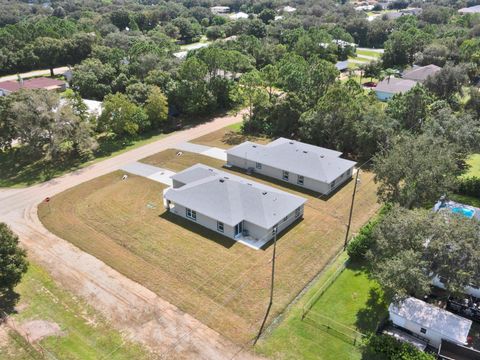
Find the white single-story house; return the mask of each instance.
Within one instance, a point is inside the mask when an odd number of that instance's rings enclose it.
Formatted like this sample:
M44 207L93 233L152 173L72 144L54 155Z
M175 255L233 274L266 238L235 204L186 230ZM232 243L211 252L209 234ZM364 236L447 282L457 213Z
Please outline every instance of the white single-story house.
M461 345L467 345L467 339L472 325L472 321L459 316L440 308L415 298L410 297L403 300L398 304L392 303L389 307L389 316L394 325L407 330L419 337L428 341L428 344L436 348L440 347L443 339Z
M211 8L210 6L210 11L214 14L226 14L230 12L230 7L228 6L212 6Z
M306 199L229 173L201 164L197 164L172 176L172 186L164 190L164 206L168 211L195 222L209 229L222 234L255 249L259 249L272 239L275 233L279 233L303 216L303 209Z
M480 5L477 5L469 7L459 9L458 12L461 14L478 13L480 13Z
M441 70L442 68L436 65L432 64L424 66L414 66L410 69L402 73L402 78L405 79L416 81L422 83L430 76L432 76Z
M226 151L227 155L227 165L236 167L277 179L323 194L328 194L332 192L342 184L350 179L356 162L341 158L342 153L340 152L288 139L284 138L279 138L266 145L262 145L247 141Z
M249 15L247 13L243 12L239 12L229 15L229 17L231 20L248 19L249 17Z
M395 94L404 93L408 91L414 87L417 83L416 81L405 79L391 77L383 80L378 83L374 90L378 99L384 101L388 100L394 96Z
M289 6L284 6L283 8L283 12L290 13L295 12L296 10L296 8Z

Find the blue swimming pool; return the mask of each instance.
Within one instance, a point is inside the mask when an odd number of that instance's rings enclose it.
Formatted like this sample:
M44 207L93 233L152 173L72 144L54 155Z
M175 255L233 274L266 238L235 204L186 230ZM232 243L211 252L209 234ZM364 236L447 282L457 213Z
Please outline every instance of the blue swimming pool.
M474 215L476 210L463 207L452 207L451 210L453 213L460 214L468 218L472 218Z

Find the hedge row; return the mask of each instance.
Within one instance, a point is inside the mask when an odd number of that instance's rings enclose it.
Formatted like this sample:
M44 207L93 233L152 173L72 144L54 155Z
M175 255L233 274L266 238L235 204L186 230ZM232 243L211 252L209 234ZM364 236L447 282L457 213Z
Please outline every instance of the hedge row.
M458 181L458 193L462 195L472 196L473 197L480 198L480 177L478 177L472 176L474 177L470 177L460 178Z
M390 204L385 204L380 211L377 216L373 218L361 228L358 234L351 239L347 246L347 252L352 260L359 260L363 259L367 251L371 246L373 240L372 235L374 230L376 226L383 218L388 212L391 208Z
M371 359L394 360L434 360L435 358L432 354L425 353L408 343L401 342L390 336L386 335L373 335L366 343L365 350L367 357Z

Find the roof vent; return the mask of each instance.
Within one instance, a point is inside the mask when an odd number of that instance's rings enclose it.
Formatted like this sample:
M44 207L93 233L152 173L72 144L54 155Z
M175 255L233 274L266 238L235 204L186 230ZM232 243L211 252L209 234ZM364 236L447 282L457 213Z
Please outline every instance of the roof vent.
M249 183L246 184L249 186L253 186L253 184Z
M220 183L224 183L225 180L223 179L219 179Z
M209 168L208 170L212 172L213 172L213 169Z
M224 179L228 180L229 178L225 176Z
M253 149L254 148L258 147L256 145L252 145Z
M303 153L305 153L305 154L309 152L304 150Z
M268 193L266 192L262 192L262 195L266 195Z
M324 158L325 156L324 155L320 155L320 158Z
M289 141L289 144L294 144L294 142L293 141Z

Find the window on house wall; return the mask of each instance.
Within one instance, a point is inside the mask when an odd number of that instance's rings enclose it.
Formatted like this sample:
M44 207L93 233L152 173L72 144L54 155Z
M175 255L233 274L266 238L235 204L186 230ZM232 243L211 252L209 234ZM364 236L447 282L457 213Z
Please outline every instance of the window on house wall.
M288 219L288 214L283 220L283 222L287 221Z
M304 185L304 176L298 175L297 178L297 184L302 185Z
M425 328L421 328L420 332L423 334L426 334L427 330Z
M258 169L262 169L262 164L257 162L256 164L256 168Z
M192 210L188 208L186 208L186 217L196 221L196 211Z
M217 221L217 229L218 231L223 233L224 231L224 224L221 222Z
M296 209L295 212L295 218L298 218L300 216L301 212L301 207L300 207Z
M331 183L331 188L334 188L335 186L335 181L334 179Z
M286 181L290 180L289 179L289 172L287 171L283 171L282 179Z

